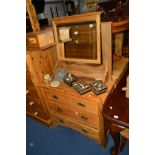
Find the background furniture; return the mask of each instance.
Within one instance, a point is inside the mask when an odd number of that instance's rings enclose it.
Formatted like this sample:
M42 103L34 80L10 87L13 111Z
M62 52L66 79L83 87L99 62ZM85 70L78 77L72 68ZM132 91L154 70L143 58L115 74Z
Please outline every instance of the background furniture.
M129 6L129 1L127 0L107 0L109 1L105 1L98 3L99 9L98 7L98 11L102 11L101 17L101 21L112 21L114 27L116 26L115 30L113 32L113 50L116 56L120 56L124 54L125 56L125 53L128 57L129 53L129 48L128 50L129 42ZM117 25L119 25L119 26L123 31L120 32L117 28L116 24ZM120 53L121 52L123 53Z
M62 17L67 15L65 7L64 0L52 0L48 1L45 1L45 8L44 12L46 19L47 17L50 24L51 25L50 19L53 18L58 17Z
M90 12L96 12L97 10L98 4L100 0L84 0L86 6L84 7L86 7L86 11L87 13Z
M113 138L115 145L115 146L111 148L111 153L112 155L116 155L120 152L118 151L122 151L126 142L126 141L128 138L129 119L129 99L125 97L125 92L121 92L117 91L119 92L114 93L112 99L113 100L111 100L105 104L103 111L103 115L105 118L105 123L108 127ZM125 81L121 81L120 87L122 88L126 85ZM122 136L121 145L120 143L120 132ZM122 95L119 95L120 93ZM126 79L125 77L124 79ZM119 96L119 99L118 97Z
M26 114L31 117L48 126L52 126L51 118L48 111L46 104L38 84L41 80L42 82L44 74L49 73L52 75L54 71L54 66L55 62L53 58L52 51L54 52L55 48L53 46L55 45L53 35L52 29L44 29L46 30L42 30L39 32L35 32L27 33L27 37L26 39L27 43L26 56L26 67L27 65L26 74Z
M39 87L38 88L37 83L35 77L33 79L33 75L31 74L31 70L34 68L29 69L29 63L27 64L26 75L26 114L31 117L32 117L42 123L49 126L51 125L50 117L47 111L47 107L44 104L44 99L42 97ZM28 60L28 55L27 57L27 62ZM33 60L33 55L32 58Z
M105 1L98 3L99 9L98 7L98 11L102 11L101 20L104 21L116 21L120 20L129 19L129 1L127 0L107 0L109 1Z

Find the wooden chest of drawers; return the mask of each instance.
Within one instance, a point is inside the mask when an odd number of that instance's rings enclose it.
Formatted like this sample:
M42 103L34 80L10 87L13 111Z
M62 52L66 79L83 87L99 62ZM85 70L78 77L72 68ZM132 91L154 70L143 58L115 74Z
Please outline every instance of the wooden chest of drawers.
M43 81L43 78L44 74L48 73L52 74L54 65L52 53L53 48L52 47L44 50L36 49L27 50L26 61L27 68L26 73L26 111L27 115L46 125L47 126L51 126L51 118L48 111L43 95L42 95L40 87L39 88L38 83ZM52 62L52 66L51 64Z
M62 125L74 129L88 137L94 140L105 147L106 143L104 132L102 112L102 109L104 102L108 96L110 91L112 91L112 83L108 83L109 87L107 92L98 96L97 96L92 92L82 95L78 94L74 89L68 86L64 83L61 83L60 87L54 88L44 86L41 88L43 94L50 113L51 115L52 123L55 125Z
M83 134L88 137L95 140L97 143L101 143L100 139L98 138L100 137L99 130L96 129L80 123L75 121L76 120L71 119L61 115L55 114L51 114L53 122L56 125L61 125L67 127L69 127L75 130L76 130L82 134Z
M44 124L49 126L50 122L50 118L47 112L47 111L44 106L41 99L40 98L39 92L37 91L40 91L36 89L38 89L33 82L31 78L31 74L27 68L26 73L26 111L27 115L34 118L35 119L36 119L41 122L44 123Z
M114 65L114 69L117 64L117 67L119 69L113 72L113 76L111 81L106 81L105 84L107 87L107 91L104 93L97 96L91 91L83 95L81 95L78 93L71 87L62 82L59 86L55 88L49 87L44 84L40 84L41 90L45 100L49 112L51 116L52 122L55 125L62 125L68 127L69 127L94 140L98 143L105 147L106 145L107 132L108 128L106 126L102 113L104 106L105 102L109 102L112 100L117 100L122 94L122 87L124 87L126 83L126 78L128 74L128 61L129 60L125 59L115 64ZM117 98L114 97L117 96Z

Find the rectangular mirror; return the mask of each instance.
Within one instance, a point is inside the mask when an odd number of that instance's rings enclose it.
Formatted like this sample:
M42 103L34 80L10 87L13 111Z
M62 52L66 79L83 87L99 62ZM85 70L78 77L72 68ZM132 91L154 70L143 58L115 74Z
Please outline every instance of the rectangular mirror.
M64 61L76 62L101 64L101 58L100 37L100 14L101 13L97 12L95 13L84 14L78 15L70 16L59 18L52 19L55 37L57 44L57 51L58 59Z

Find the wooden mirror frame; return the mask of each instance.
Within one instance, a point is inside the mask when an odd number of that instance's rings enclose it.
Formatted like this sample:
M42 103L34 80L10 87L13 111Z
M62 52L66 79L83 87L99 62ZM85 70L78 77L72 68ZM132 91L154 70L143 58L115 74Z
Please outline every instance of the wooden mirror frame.
M84 14L69 16L57 18L52 19L53 26L55 39L56 43L57 54L58 60L72 62L84 63L99 64L101 63L101 48L100 41L101 43L100 34L100 14L102 13L98 12L93 13ZM74 23L88 22L90 21L95 21L96 23L96 31L97 35L96 33L97 41L97 59L93 60L87 59L80 59L78 58L79 59L73 58L65 58L63 55L65 54L60 54L59 45L57 29L57 25L61 24Z

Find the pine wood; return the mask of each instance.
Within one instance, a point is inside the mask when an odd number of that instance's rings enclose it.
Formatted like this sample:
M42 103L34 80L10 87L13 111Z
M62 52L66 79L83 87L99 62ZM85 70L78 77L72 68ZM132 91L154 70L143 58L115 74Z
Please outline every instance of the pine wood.
M110 79L112 75L112 41L111 24L113 23L109 22L102 22L101 25L101 36L102 40L101 40L102 45L101 64L93 64L79 63L66 63L62 61L62 63L60 66L60 67L64 67L68 69L68 71L76 76L84 77L88 77L93 78L98 80L102 80L104 81L108 78ZM107 52L108 51L110 52Z
M85 98L81 98L81 96L74 90L71 92L69 89L68 91L65 84L62 85L58 88L60 89L44 89L44 94L47 101L49 101L67 106L81 110L85 110L86 111L94 114L98 114L98 105L96 101L91 101ZM59 90L63 90L66 92L61 91Z
M119 33L115 34L115 54L118 56L122 56L123 44L123 34L124 36L123 32L121 33Z
M62 117L61 115L55 114L56 115L52 115L52 118L54 125L61 125L67 127L69 127L75 130L76 130L82 134L83 134L91 139L95 140L96 142L100 144L101 142L100 138L99 137L99 130L95 129L80 123L74 121L74 120L67 117Z
M42 50L46 49L54 45L55 45L55 43L53 33L53 29L51 28L47 28L38 32L30 32L26 34L26 43L27 49L33 50L34 49L38 49L38 48Z
M54 58L52 54L52 48L48 48L48 49L41 51L40 49L36 50L28 50L26 54L26 62L27 66L26 73L27 81L26 81L27 99L26 110L27 115L31 117L48 126L51 126L52 124L50 116L44 98L42 94L41 89L38 85L38 83L43 81L43 76L46 72L47 73L53 74L53 72L55 65L54 66L55 63Z
M112 90L114 83L107 83L108 87L108 92L105 93L98 96L97 96L92 92L90 92L81 96L81 95L77 93L74 89L67 86L65 85L67 84L62 83L59 87L55 88L47 87L45 84L43 89L42 87L42 91L46 100L47 105L51 114L51 118L54 119L57 113L63 118L67 117L68 118L73 120L75 124L78 123L82 125L86 125L87 127L91 127L91 130L98 129L98 135L95 135L99 138L97 138L104 147L105 147L106 144L104 134L103 120L102 115L102 108L99 111L100 106L102 107L107 97ZM81 120L79 116L80 115L81 117L81 114L89 119L86 120L88 121ZM67 124L69 125L67 126L72 128L72 124ZM56 112L57 107L59 107L58 110L60 112ZM79 106L78 102L79 103L81 104ZM90 136L91 139L91 135L86 135ZM85 106L80 106L83 105Z
M35 99L32 97L26 97L26 108L29 109L37 109L35 110L40 109L40 111L44 111L43 107L39 99Z
M112 74L112 39L111 26L112 22L103 22L101 23L102 43L102 49L103 65L105 69L106 72L108 72L107 78L111 80Z
M46 86L44 83L39 83L42 88L42 92L46 101L52 119L55 125L56 124L60 124L69 127L74 128L73 124L77 124L83 125L90 128L92 130L97 130L97 132L95 136L97 137L97 141L104 147L106 146L107 130L105 126L104 125L104 119L102 113L104 105L111 96L112 95L114 91L118 91L118 89L122 89L119 86L119 82L118 82L126 70L128 62L128 59L124 58L126 60L122 61L123 57L121 60L116 60L118 61L114 63L115 72L114 70L114 77L113 79L113 75L111 80L105 81L105 83L108 89L107 92L104 93L98 96L95 95L92 91L87 93L88 94L81 95L77 93L74 89L68 86L64 83L61 83L58 87L54 88ZM73 121L71 122L73 123L67 123L67 126L64 122L62 123L57 117L58 114L60 116L60 120L66 121L66 118ZM79 117L82 115L87 118L84 120ZM75 128L77 130L81 132L80 129ZM91 138L92 138L91 135L86 135ZM96 137L92 139L96 140ZM121 68L120 66L125 66ZM79 106L82 105L84 106Z
M99 129L99 120L98 115L93 114L88 112L85 112L85 111L74 108L68 107L69 106L64 106L60 104L49 102L49 104L48 104L50 108L51 111L55 113L61 114L61 115L70 117L71 118L75 119L81 123L82 123L95 128L98 129Z
M99 41L102 45L101 64L87 64L83 62L78 63L76 62L64 62L59 59L60 55L57 51L61 48L57 43L58 37L57 39L56 31L54 31L55 35L56 45L48 48L43 49L39 48L27 49L27 66L31 76L32 81L35 85L39 97L41 101L37 104L28 105L28 109L31 108L27 112L30 116L37 120L47 124L47 122L51 125L61 125L65 126L70 127L80 132L86 136L96 141L104 147L106 146L107 130L104 119L102 113L105 103L110 101L113 93L116 92L120 95L121 86L119 81L125 72L128 65L128 59L123 57L121 59L115 60L112 57L112 31L113 31L111 22L103 22L98 28L99 32L101 27L101 39L98 35ZM56 88L49 87L44 83L43 79L43 75L48 73L54 77L55 69L59 67L65 67L71 73L88 82L97 79L101 79L105 83L107 87L107 91L101 95L97 96L91 91L86 94L82 95L78 94L74 89L68 86L63 82ZM56 29L56 23L75 22L77 17L80 17L80 21L91 20L96 16L96 12L91 14L86 14L82 16L76 15L75 16L56 19L54 19L54 29ZM50 117L50 119L46 120L46 116ZM38 106L42 105L42 109ZM32 83L29 80L28 83ZM34 102L36 99L34 96ZM119 27L121 30L123 28ZM28 95L31 90L29 90Z
M47 114L47 109L45 105L44 106L44 101L42 97L42 95L40 89L37 85L35 79L33 79L33 77L28 69L27 68L26 75L27 73L26 80L28 81L32 81L27 83L26 84L26 92L27 90L26 97L26 114L31 117L36 119L41 122L47 125L47 126L51 126L51 120L48 113Z
M96 12L94 13L85 14L79 15L69 16L57 18L52 19L53 26L55 39L57 44L59 44L58 38L57 27L58 24L71 23L79 23L87 21L96 21L96 25L97 41L97 60L80 59L70 58L64 58L63 56L64 54L61 55L60 52L59 46L57 46L57 55L59 60L73 62L91 63L93 63L100 64L101 60L100 61L101 56L100 47L100 14L102 13L98 12Z
M55 52L55 47L51 47L45 50L39 50L41 49L35 50L27 50L27 53L26 60L28 64L29 69L31 73L34 77L36 77L37 82L43 82L43 76L48 73L51 75L55 74L54 73L55 67L55 60L53 54L54 50Z
M31 23L32 28L34 32L39 32L40 31L40 27L36 13L36 12L31 0L26 0L26 6L29 16Z

